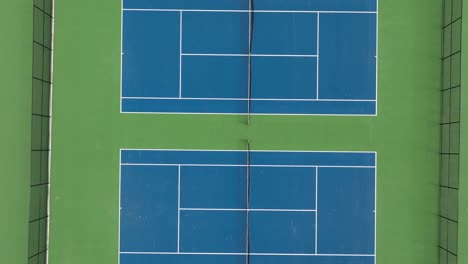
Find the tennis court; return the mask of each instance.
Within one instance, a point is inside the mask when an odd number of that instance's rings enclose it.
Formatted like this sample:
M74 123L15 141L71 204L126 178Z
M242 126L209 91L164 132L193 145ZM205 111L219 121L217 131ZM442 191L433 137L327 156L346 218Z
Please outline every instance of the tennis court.
M182 150L121 150L120 264L149 263L286 263L375 263L375 219L376 153L362 152L312 152L256 151Z
M377 95L377 0L325 1L306 0L296 1L234 1L230 0L212 1L133 1L127 0L123 2L122 21L122 72L121 111L135 113L269 114L332 115L376 115Z

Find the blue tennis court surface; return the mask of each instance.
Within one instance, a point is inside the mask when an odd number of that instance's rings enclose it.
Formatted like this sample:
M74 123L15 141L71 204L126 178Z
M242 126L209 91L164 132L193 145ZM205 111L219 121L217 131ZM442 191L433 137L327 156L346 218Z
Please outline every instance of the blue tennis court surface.
M376 74L377 46L377 0L201 0L195 1L173 0L124 0L122 15L122 71L121 104L122 112L168 113L267 114L332 115L375 115L377 100Z
M285 264L375 264L375 238L376 156L375 152L314 152L258 151L182 150L121 150L120 201L120 223L119 250L120 264L151 264L155 263L176 264Z

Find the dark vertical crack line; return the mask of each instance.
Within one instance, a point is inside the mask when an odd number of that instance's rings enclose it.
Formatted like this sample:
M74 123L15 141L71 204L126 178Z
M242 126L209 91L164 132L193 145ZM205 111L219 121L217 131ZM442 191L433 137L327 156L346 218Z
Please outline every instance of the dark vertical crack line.
M247 167L246 192L246 264L250 264L250 221L249 217L250 211L250 188L251 188L250 184L251 180L250 181L251 176L250 163L251 156L250 149L250 142L248 142L247 147Z
M249 37L248 58L248 109L247 124L250 125L251 104L252 90L252 49L253 43L254 21L254 0L249 0Z

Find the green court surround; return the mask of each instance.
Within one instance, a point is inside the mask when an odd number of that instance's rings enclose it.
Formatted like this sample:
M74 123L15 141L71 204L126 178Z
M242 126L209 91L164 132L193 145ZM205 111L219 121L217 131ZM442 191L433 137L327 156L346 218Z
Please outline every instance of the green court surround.
M322 150L369 150L378 152L377 249L377 263L382 264L431 264L437 261L438 220L438 186L439 169L440 54L441 44L440 28L442 5L429 5L424 0L404 0L380 1L379 16L379 64L378 117L298 117L252 116L250 128L246 124L246 118L241 116L153 115L119 114L120 54L120 2L107 0L97 1L86 0L78 2L57 1L55 16L55 73L52 168L50 264L86 263L117 264L118 206L118 148L245 149L248 139L254 149Z
M438 202L440 131L440 71L442 3L429 5L426 0L380 0L379 17L379 64L378 117L294 117L252 116L250 128L246 124L246 118L241 116L145 115L119 113L120 55L120 1L102 0L65 1L56 0L55 20L55 77L52 155L51 224L49 264L97 263L102 264L117 264L119 148L186 148L209 149L245 149L249 139L253 149L322 150L369 150L378 152L377 249L377 264L436 264L438 257ZM32 1L16 0L9 2L1 18L0 31L7 41L0 42L3 55L0 61L0 77L2 85L0 100L0 114L4 125L0 131L0 145L4 151L0 152L2 182L0 190L4 197L0 203L3 213L0 219L0 263L27 263L29 203L31 132L31 92L33 21ZM468 121L468 93L461 92L461 115L459 241L459 264L468 262L468 216L468 133L465 128ZM463 38L462 49L468 49L468 22L462 21ZM468 68L468 53L462 53L462 69ZM463 74L462 83L468 83L468 74ZM463 15L468 16L466 7Z

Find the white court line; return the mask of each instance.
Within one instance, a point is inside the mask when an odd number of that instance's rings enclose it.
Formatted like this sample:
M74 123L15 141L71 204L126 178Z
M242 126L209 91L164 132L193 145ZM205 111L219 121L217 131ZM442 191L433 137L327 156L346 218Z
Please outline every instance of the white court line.
M317 16L317 45L317 50L316 73L316 98L318 101L319 97L319 69L320 63L319 65L320 43L320 13L318 13Z
M170 166L179 167L177 166L184 167L246 167L249 165L226 164L178 164L180 163L174 164L169 164L147 163L121 163L122 166ZM250 165L250 167L268 167L291 168L314 168L316 167L321 168L376 168L373 166L335 166L315 165Z
M234 208L180 208L181 211L235 211L262 212L316 212L316 210L314 209L256 209L248 208L250 209Z
M252 153L259 152L266 152L289 153L342 153L346 153L367 154L376 154L376 152L374 151L321 151L299 150L293 150L295 151L289 150L253 150L249 151ZM208 152L246 152L248 151L244 149L238 150L227 150L205 149L132 149L122 148L119 150L124 151L176 151L197 152L201 152L199 151Z
M375 197L374 206L374 255L378 254L377 253L377 196L378 190L377 192L378 186L377 182L378 176L377 178L378 170L377 166L378 160L378 158L377 151L374 156L375 162L375 170L374 179L375 183L374 192ZM378 79L379 73L378 75L379 53L379 15L380 14L376 13L376 67L375 73L376 83L375 89L376 95L375 114L377 117L378 111ZM379 0L376 0L376 10L379 10ZM374 264L378 263L377 262L377 258L375 256L374 260Z
M378 111L378 68L378 64L379 58L378 60L379 52L379 44L378 46L379 38L379 32L378 34L379 28L379 15L380 14L376 13L376 59L375 64L376 62L375 73L375 77L376 79L375 88L376 95L375 100L376 98L375 112L377 117ZM376 7L378 11L379 9L379 0L376 0Z
M317 55L307 54L249 54L232 54L222 53L218 54L214 53L182 53L183 56L208 56L229 57L278 57L298 57L309 58L313 58L317 57Z
M121 180L121 172L122 166L119 166L119 202L118 207L119 205L118 216L118 250L120 253L121 247L121 208L122 210L121 203L121 194L122 190L121 185L122 187ZM121 163L121 160L122 152L120 149L119 154L119 163ZM118 263L120 264L120 254L118 257ZM123 0L122 1L123 3Z
M182 98L182 49L183 51L182 44L182 39L183 33L182 35L183 25L183 11L180 11L180 31L179 36L180 34L179 47L179 98Z
M319 101L328 102L376 102L376 99L294 99L272 98L251 98L250 101L290 101L294 102L295 101L300 102L304 101L309 102L321 102ZM130 97L126 96L121 99L140 100L202 100L225 101L248 101L248 98L207 98L183 97L185 98L177 97Z
M125 114L134 115L138 114L149 115L207 115L219 115L224 116L222 115L233 116L245 116L249 113L230 113L208 112L155 112L133 111L122 111L121 114ZM293 113L289 114L281 113L250 113L251 116L331 116L344 117L342 116L351 117L373 117L378 116L375 114L349 114L345 113L339 114L315 114Z
M180 213L181 209L180 206L181 188L181 167L179 164L178 169L178 221L177 238L177 252L180 252Z
M246 253L234 253L200 252L179 252L181 253L173 252L120 252L120 254L137 255L212 255L241 256L247 255ZM341 257L376 257L372 254L321 254L299 253L249 253L248 255L256 256L325 256L334 257L332 256Z
M330 11L306 10L225 10L221 9L217 10L213 9L159 9L154 9L148 8L149 9L128 8L124 9L124 11L128 11L151 12L181 12L179 11L188 12L216 12L239 13L250 13L248 12L257 13L320 13L343 14L374 14L378 11L334 11L330 10Z
M318 252L318 167L316 167L315 174L316 178L315 199L315 207L316 211L315 218L315 254L319 253Z
M374 194L375 198L374 203L374 253L375 256L377 252L377 187L378 189L377 180L377 153L375 153L375 162L374 181L375 184L374 189ZM376 258L374 261L374 264L376 264Z
M121 0L121 27L120 42L121 40L120 47L120 113L122 113L123 101L122 103L123 97L123 28L124 24L123 9L124 11L123 4L124 6L123 1L125 0ZM120 260L119 258L119 262L120 264Z

